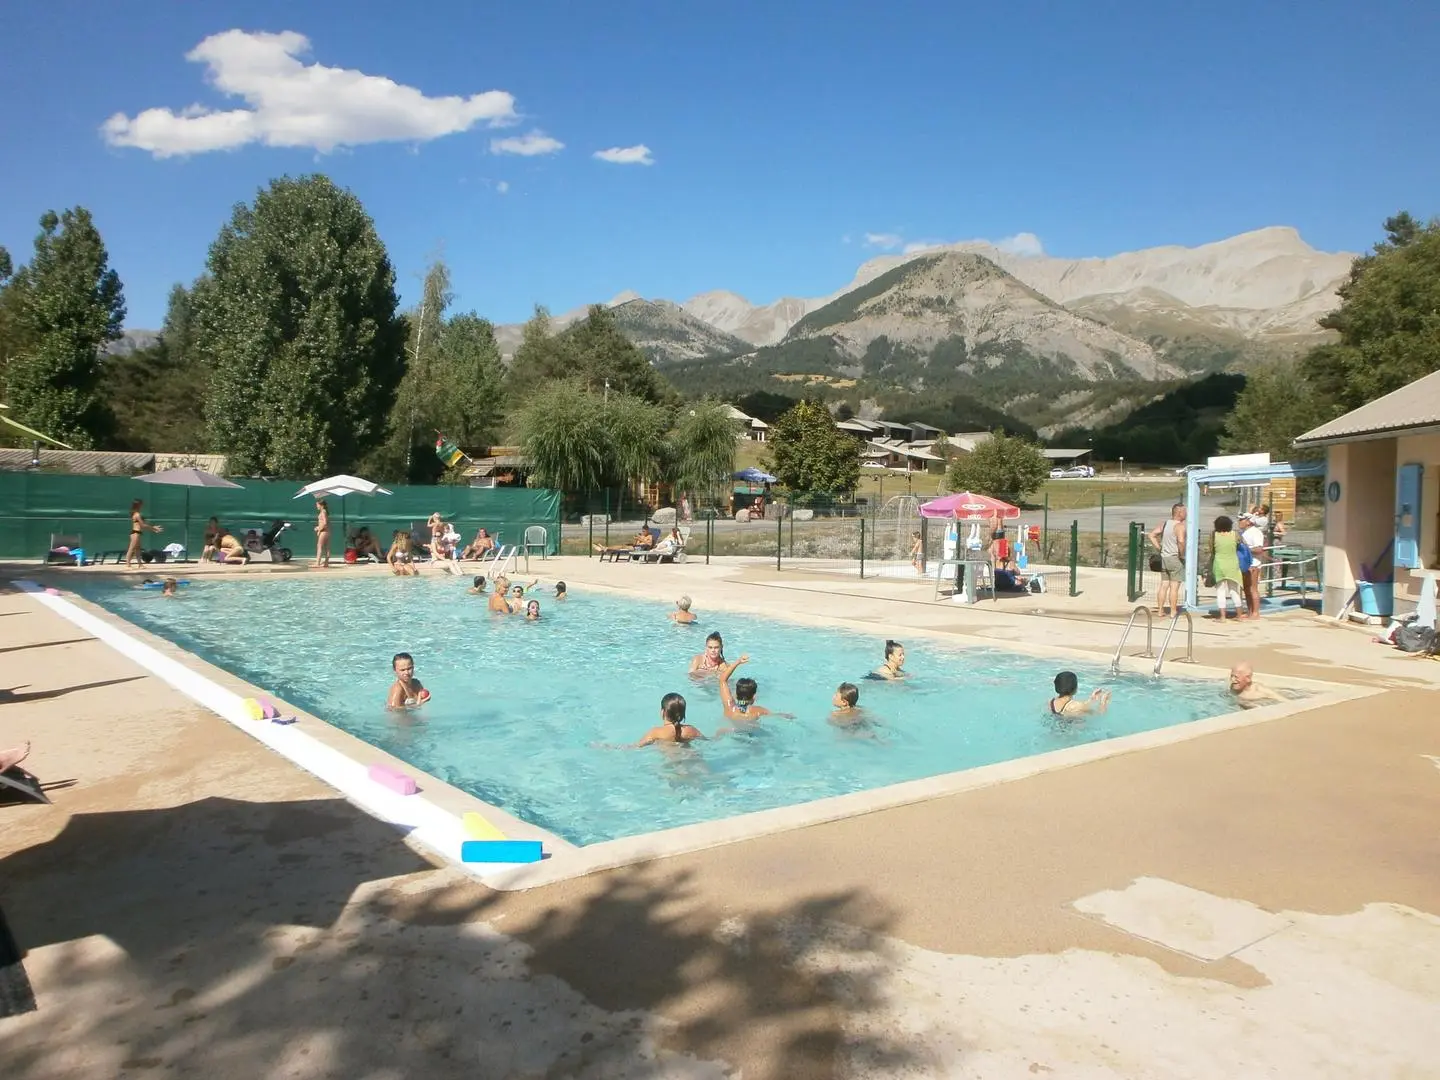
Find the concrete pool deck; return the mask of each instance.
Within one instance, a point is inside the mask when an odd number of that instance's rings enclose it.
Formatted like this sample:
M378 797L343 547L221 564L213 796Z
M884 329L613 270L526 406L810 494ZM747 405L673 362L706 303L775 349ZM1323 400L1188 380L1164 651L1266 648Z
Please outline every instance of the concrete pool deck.
M1197 626L1197 660L1214 667L1249 658L1261 674L1344 682L1377 691L1373 696L1027 778L520 892L498 893L414 850L393 830L23 595L0 594L0 658L7 662L0 746L32 738L31 768L44 779L79 781L52 793L56 805L0 807L0 905L23 948L40 1011L0 1022L6 1077L125 1076L736 1076L1440 1076L1440 1041L1430 1020L1440 1002L1440 860L1433 824L1440 806L1439 664L1398 658L1358 631L1293 614L1242 626ZM1025 598L1046 609L933 604L924 585L833 579L747 564L629 567L570 558L531 565L547 577L731 607L980 637L1110 655L1127 605L1098 596Z

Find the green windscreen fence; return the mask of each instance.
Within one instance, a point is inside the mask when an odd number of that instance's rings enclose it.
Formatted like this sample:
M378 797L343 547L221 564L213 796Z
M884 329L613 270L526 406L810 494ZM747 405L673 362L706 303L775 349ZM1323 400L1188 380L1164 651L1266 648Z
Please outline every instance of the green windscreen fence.
M89 556L125 548L128 541L130 503L143 498L145 520L164 526L164 533L144 536L144 548L161 548L170 543L185 544L188 495L188 552L198 558L205 524L212 515L234 533L280 519L294 524L281 541L298 559L314 556L314 500L293 498L305 482L240 480L241 489L177 487L116 477L35 473L0 473L0 558L39 558L49 550L52 536L76 537ZM558 554L560 538L560 492L544 489L493 488L443 485L396 487L393 495L356 495L328 499L332 522L332 554L341 555L348 530L367 525L385 548L395 529L421 527L433 512L455 525L467 545L482 525L503 544L522 544L528 527L544 527L546 554Z

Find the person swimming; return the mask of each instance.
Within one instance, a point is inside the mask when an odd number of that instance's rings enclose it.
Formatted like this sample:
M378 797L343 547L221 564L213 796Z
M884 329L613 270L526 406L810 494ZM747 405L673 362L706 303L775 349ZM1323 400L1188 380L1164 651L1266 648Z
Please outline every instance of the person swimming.
M1089 714L1103 714L1107 710L1111 695L1108 690L1098 688L1091 693L1088 701L1078 701L1074 699L1078 691L1078 679L1075 673L1067 670L1057 674L1054 679L1054 687L1056 696L1049 701L1048 706L1051 714L1058 717L1077 716Z
M706 738L699 730L686 722L686 700L682 695L672 692L664 695L661 701L660 713L661 723L652 729L636 744L634 748L640 748L657 743L667 743L681 745Z
M469 594L476 595L484 595L486 591L486 577L483 575L476 575L473 579L472 586L468 591Z
M395 681L390 689L387 701L387 708L394 710L414 707L422 705L430 699L430 693L415 676L415 663L412 655L406 651L395 654L392 660L392 667L395 674Z
M712 632L706 638L703 652L692 657L689 672L692 676L706 676L718 673L723 667L725 663L723 652L723 640L720 632Z
M829 719L832 724L841 727L855 727L864 725L866 721L865 713L859 707L859 688L852 683L842 682L837 688L832 698L832 710Z
M747 654L742 654L738 660L725 665L718 674L723 716L734 724L752 727L761 717L773 715L794 719L793 714L783 713L775 714L755 702L759 684L752 678L743 678L736 680L733 696L729 684L730 678L738 667L750 661ZM723 734L736 728L726 728L716 734Z
M567 599L568 595L566 583L563 581L557 581L554 588L554 597L556 601L563 601Z
M509 614L513 610L508 597L509 587L508 579L502 576L494 579L495 590L489 598L487 606L489 611L499 613Z
M162 591L162 597L171 598L176 598L178 594L178 583L176 578L172 577L166 577L163 582Z
M529 621L538 621L541 617L540 601L532 599L525 604L525 618Z
M887 639L884 648L884 661L882 665L868 674L866 678L881 680L897 680L907 678L909 674L903 671L906 656L904 646L899 642Z
M667 617L678 624L686 625L696 622L696 617L691 611L692 600L687 594L676 601L676 611L669 613Z

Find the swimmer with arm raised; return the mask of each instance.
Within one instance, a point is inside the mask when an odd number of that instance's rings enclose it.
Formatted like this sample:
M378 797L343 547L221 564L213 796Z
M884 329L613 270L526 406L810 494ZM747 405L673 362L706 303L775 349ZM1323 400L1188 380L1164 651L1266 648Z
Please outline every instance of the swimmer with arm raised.
M744 678L737 680L732 694L729 682L736 669L750 660L747 654L742 654L738 660L725 665L720 671L718 677L723 714L735 727L721 729L716 735L736 730L740 727L753 727L760 718L773 715L794 720L793 714L775 713L755 703L755 698L758 692L758 685L754 679Z

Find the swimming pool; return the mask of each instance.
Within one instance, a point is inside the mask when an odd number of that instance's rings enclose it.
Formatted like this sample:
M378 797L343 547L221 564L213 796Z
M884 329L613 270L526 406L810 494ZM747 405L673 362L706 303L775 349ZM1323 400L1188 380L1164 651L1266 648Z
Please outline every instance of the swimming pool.
M396 579L378 572L374 577L310 575L278 581L211 581L187 587L178 601L126 586L83 586L81 595L452 785L581 845L891 785L1227 713L1234 708L1219 683L1110 674L1102 667L915 638L905 639L911 679L898 684L862 680L881 661L882 637L724 612L701 612L699 623L684 628L666 621L667 605L595 593L575 595L562 604L541 591L542 622L494 616L457 578ZM678 690L689 700L689 720L710 736L723 724L715 681L694 684L685 672L711 629L724 633L727 655L753 658L741 672L759 681L758 703L796 719L767 718L756 732L701 743L694 751L613 749L609 745L633 742L656 723L661 695ZM1068 666L1079 674L1083 691L1106 685L1115 692L1109 713L1079 722L1057 722L1045 708L1055 670ZM435 696L424 709L398 714L383 709L395 651L414 653L418 675ZM873 726L859 736L829 724L830 698L841 680L856 682Z

